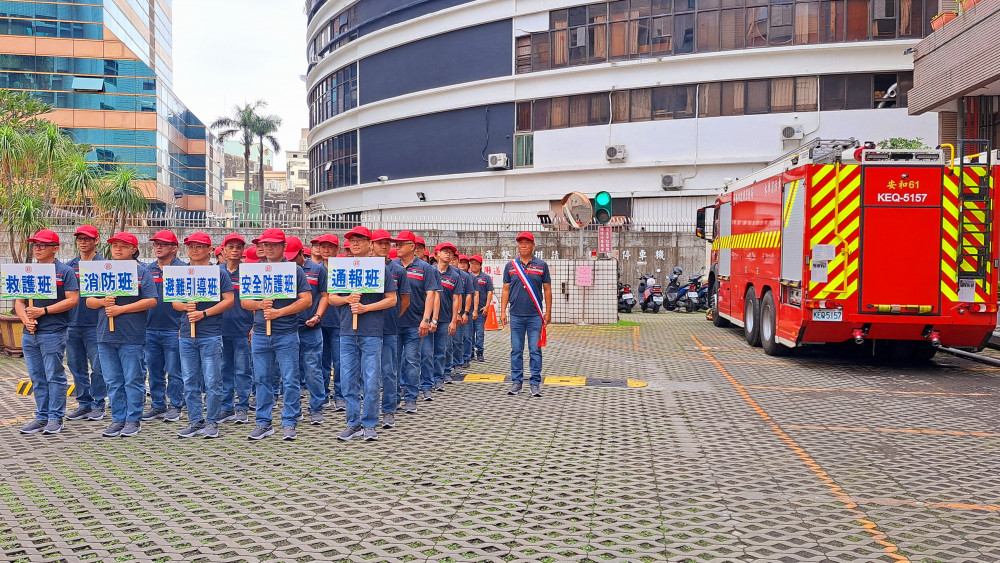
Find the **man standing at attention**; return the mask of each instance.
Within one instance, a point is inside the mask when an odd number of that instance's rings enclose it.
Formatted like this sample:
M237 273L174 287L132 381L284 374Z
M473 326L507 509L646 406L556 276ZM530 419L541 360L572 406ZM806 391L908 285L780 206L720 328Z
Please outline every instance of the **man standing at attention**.
M434 401L433 391L443 391L445 383L450 381L452 371L451 366L451 354L452 340L456 334L464 288L461 272L449 263L457 256L457 249L450 241L437 245L435 254L437 258L436 268L440 276L442 290L439 294L437 316L431 323L438 328L433 334L434 338L425 340L423 354L433 353L435 363L434 380L429 382L421 381L424 401Z
M415 255L417 237L411 231L401 231L395 239L398 256L396 262L406 270L406 282L410 290L410 303L399 319L399 334L401 353L401 392L404 404L404 413L411 414L416 413L416 403L422 379L432 382L434 371L433 355L425 358L422 353L423 341L432 334L432 321L436 315L438 293L441 289L439 273L436 269Z
M253 323L253 313L243 308L243 303L239 298L240 289L239 270L246 240L238 233L229 233L224 240L220 270L230 278L234 291L234 305L222 313L222 385L224 410L220 422L232 421L236 424L244 424L248 423L249 402L253 384L253 376L250 364L249 336ZM234 408L235 395L235 412L231 412Z
M517 395L522 389L524 368L523 359L524 343L527 336L530 359L530 389L532 397L540 397L542 353L539 343L543 328L550 323L552 303L551 280L548 265L542 260L534 257L535 242L532 233L525 231L517 236L518 257L504 266L500 324L508 324L507 307L510 303L511 351L511 385L508 395ZM544 291L544 313L541 304L541 296Z
M323 350L323 337L320 322L328 306L328 300L324 299L327 287L327 266L305 259L303 245L298 237L291 236L286 239L285 258L296 263L304 269L313 304L299 314L299 360L300 382L309 392L309 407L310 423L316 426L323 423L323 410L327 400L321 362Z
M485 322L494 297L494 286L492 277L482 272L482 256L477 254L470 258L470 269L475 278L476 293L474 299L473 321L474 325L474 346L477 361L484 362L484 350Z
M387 280L391 277L397 288L397 303L384 311L384 319L383 341L381 357L381 375L383 428L393 428L395 424L394 416L399 404L399 381L400 377L399 342L399 320L401 313L409 307L410 301L409 288L404 267L388 258L392 242L391 234L385 230L378 229L372 232L372 243L375 256L382 257L386 259L385 274Z
M170 422L179 421L184 403L184 386L179 351L178 331L184 314L174 309L171 303L163 301L163 280L162 271L164 266L187 265L177 258L179 244L176 235L168 230L160 230L151 239L156 260L148 265L157 289L157 305L147 314L145 357L151 401L151 408L142 414L142 421L161 419Z
M22 337L22 349L33 389L36 405L35 419L19 431L24 434L32 434L42 431L44 435L61 433L65 413L67 380L63 362L66 346L70 311L76 307L79 299L78 279L71 268L55 259L60 242L58 235L50 230L42 229L29 238L36 264L55 264L55 279L56 299L34 299L30 308L26 299L17 299L13 308L26 329Z
M66 358L69 369L73 376L78 408L67 416L67 420L102 420L105 415L105 401L107 397L107 388L102 374L96 337L97 311L86 307L86 299L82 299L70 314L70 321L67 336ZM75 238L80 254L66 264L72 268L79 279L79 262L106 259L95 251L99 238L97 228L91 225L82 225L76 229Z

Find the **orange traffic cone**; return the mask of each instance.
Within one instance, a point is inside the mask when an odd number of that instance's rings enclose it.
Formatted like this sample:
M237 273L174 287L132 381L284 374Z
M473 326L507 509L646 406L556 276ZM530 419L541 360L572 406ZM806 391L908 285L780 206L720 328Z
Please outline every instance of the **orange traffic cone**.
M488 312L486 320L484 324L484 330L498 330L499 328L496 317L495 310L491 303L488 308Z

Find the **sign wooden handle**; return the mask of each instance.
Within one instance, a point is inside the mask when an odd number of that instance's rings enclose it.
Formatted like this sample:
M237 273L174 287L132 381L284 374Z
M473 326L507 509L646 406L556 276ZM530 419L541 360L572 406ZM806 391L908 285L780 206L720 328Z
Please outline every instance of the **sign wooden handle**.
M271 336L271 320L267 320L266 323L266 334L267 336Z
M196 330L195 326L196 326L194 322L190 322L190 337L195 339L196 335Z
M34 307L32 298L29 298L27 301L28 307ZM29 333L32 334L35 332L33 330L29 330Z
M355 331L358 329L358 314L354 313L356 314L353 314L352 326Z
M109 317L109 330L110 332L114 332L115 330L114 323L114 319L113 317Z

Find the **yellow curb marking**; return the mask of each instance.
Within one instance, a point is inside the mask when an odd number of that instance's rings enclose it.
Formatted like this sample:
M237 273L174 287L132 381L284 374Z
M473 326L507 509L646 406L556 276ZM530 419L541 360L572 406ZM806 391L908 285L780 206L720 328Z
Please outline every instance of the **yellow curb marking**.
M506 376L499 374L467 374L464 379L465 382L486 382L501 383L504 381Z
M587 378L585 377L575 377L571 376L557 377L550 376L544 378L544 384L548 385L571 386L585 386Z

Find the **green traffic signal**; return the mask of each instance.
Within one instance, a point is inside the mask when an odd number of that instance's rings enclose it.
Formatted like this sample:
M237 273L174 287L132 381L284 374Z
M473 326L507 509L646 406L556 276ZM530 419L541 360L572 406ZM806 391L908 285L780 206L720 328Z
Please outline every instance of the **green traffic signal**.
M612 196L606 191L601 191L596 194L594 198L594 218L596 223L601 224L606 224L611 221L612 213Z

